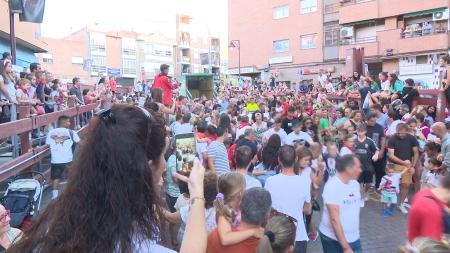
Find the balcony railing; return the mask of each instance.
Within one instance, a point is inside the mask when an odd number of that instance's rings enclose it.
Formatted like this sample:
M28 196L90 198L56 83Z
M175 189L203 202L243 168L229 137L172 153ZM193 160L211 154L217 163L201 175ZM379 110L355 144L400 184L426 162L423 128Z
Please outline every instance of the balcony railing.
M341 45L362 44L360 43L372 43L377 41L377 37L375 36L370 36L370 37L352 38L346 39L342 39L341 41Z
M181 62L182 61L183 62L190 63L191 61L191 57L187 56L182 56Z
M408 30L408 29L400 33L401 38L408 38L421 37L430 35L447 33L448 32L447 28L443 27L436 28L430 27L432 28L421 28L413 30Z
M345 6L355 4L367 2L371 1L375 1L373 0L340 0L340 4L341 6Z
M336 4L330 4L325 6L324 9L324 14L328 14L335 13L339 11L339 8L340 4L338 3L334 3Z

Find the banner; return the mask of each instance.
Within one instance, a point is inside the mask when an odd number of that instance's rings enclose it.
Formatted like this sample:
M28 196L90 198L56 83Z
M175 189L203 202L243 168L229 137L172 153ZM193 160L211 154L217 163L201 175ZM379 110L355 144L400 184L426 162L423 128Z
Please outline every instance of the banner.
M20 21L36 23L42 23L43 21L44 12L45 6L45 0L21 0L22 4L22 13L18 16L20 16Z

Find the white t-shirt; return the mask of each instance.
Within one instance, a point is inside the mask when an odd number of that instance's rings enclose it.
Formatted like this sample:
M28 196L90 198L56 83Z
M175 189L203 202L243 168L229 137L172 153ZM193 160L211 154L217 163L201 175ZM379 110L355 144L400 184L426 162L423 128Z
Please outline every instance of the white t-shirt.
M262 185L260 181L253 177L249 175L245 175L246 186L246 190L254 187L262 187Z
M251 125L247 125L240 129L237 129L236 134L236 140L238 140L240 136L244 135L246 130L249 129L253 128L252 127Z
M344 146L344 147L341 148L339 156L340 154L341 158L342 156L350 154L353 154L353 151L352 151L348 148Z
M193 133L193 126L189 123L183 123L174 128L175 133L173 134L177 135L182 134Z
M401 173L396 173L391 176L387 175L385 175L383 176L380 184L383 185L383 190L389 192L399 193L399 185L401 177Z
M313 141L311 137L308 133L301 131L297 134L294 131L292 132L286 136L285 143L287 145L289 145L294 146L294 142L298 140L304 140L309 143L312 143Z
M33 99L36 91L36 88L32 86L30 86L28 90L28 97L29 99Z
M430 172L432 171L427 171L427 172L425 176L425 180L427 187L433 188L440 187L441 185L441 181L444 176L445 175L434 173Z
M16 102L16 91L15 86L13 82L9 81L10 82L5 82L5 86L10 96L13 101L9 101L12 102ZM1 92L0 93L0 99L7 100L6 96ZM4 80L3 76L0 75L0 81L4 82Z
M74 142L79 143L80 139L78 135L75 131L70 130L66 128L56 128L49 131L46 138L46 144L50 145L51 157L51 164L59 164L72 162L73 159L72 146ZM70 135L70 131L72 131L73 141Z
M386 135L393 135L397 133L396 131L397 131L396 129L398 124L403 123L405 123L401 120L396 120L392 122L389 126L387 132L386 130Z
M267 141L273 134L278 134L280 137L282 145L284 145L287 135L287 134L284 130L284 129L279 128L281 129L277 132L273 129L275 128L271 128L265 132L263 136L263 140Z
M186 225L188 218L190 206L188 204L187 206L183 206L179 211L182 222L180 226L180 231L178 232L177 239L178 242L182 242L183 237L185 232ZM216 211L214 207L210 207L212 208L205 209L205 214L206 226L207 234L208 234L217 226L216 221Z
M288 176L281 173L267 179L265 185L265 189L269 191L271 195L273 208L280 212L288 215L298 220L295 241L309 241L307 234L303 218L303 208L305 203L311 203L310 180L306 181L307 176Z
M324 235L332 239L337 240L330 219L328 211L327 204L330 204L339 206L339 213L340 215L339 219L343 229L345 237L349 243L355 242L360 238L359 225L361 201L360 185L355 179L346 184L341 181L337 175L328 181L325 185L323 195L324 205L325 207L319 229Z

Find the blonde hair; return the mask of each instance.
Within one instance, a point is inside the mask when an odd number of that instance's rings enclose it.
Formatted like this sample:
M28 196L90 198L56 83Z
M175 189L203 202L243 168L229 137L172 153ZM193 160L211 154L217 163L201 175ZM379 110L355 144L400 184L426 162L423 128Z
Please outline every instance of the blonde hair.
M284 253L289 247L294 245L296 233L296 227L294 223L286 217L282 216L273 216L268 222L265 228L265 235L260 240L257 248L255 253Z
M409 253L414 252L413 249L421 253L446 253L450 252L450 248L449 245L444 243L445 242L435 240L433 239L423 237L419 237L414 240L411 245L412 246L404 247L400 248L400 253Z
M21 78L19 82L19 86L22 87L28 84L29 82L30 84L30 80L29 80L25 78Z
M245 189L245 179L243 175L239 173L233 172L229 172L224 174L219 177L218 182L218 196L214 202L214 206L218 214L224 216L229 222L233 222L235 219L237 214L232 208L227 205L236 198L240 196Z

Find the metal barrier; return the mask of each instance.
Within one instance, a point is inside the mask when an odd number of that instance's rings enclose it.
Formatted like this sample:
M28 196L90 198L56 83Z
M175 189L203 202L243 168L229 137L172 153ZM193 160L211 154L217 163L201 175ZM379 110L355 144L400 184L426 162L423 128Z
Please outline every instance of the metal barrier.
M31 145L31 140L30 138L32 131L56 122L60 116L65 115L72 118L72 126L77 126L78 122L82 125L83 121L79 122L79 117L85 113L90 112L97 108L98 104L92 104L80 106L75 106L74 102L69 102L69 106L72 105L69 109L37 116L36 115L30 116L30 106L18 106L19 119L15 121L0 124L0 139L10 137L19 134L21 155L0 165L0 182L4 181L10 177L29 168L39 162L50 154L50 150L48 145L37 146L33 148ZM86 127L83 127L77 131L82 134Z

